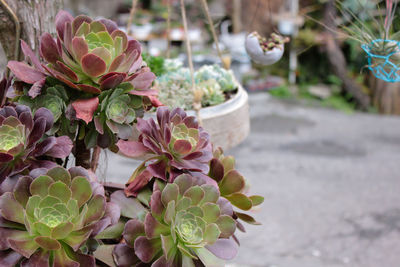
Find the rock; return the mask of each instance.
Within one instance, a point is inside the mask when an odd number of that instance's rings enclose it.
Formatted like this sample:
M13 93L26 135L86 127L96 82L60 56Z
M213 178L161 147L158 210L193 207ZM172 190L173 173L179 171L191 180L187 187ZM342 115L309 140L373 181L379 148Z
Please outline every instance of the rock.
M323 84L319 84L317 85L311 86L308 88L308 92L312 95L316 97L321 99L325 99L329 98L332 94L331 88L328 86Z

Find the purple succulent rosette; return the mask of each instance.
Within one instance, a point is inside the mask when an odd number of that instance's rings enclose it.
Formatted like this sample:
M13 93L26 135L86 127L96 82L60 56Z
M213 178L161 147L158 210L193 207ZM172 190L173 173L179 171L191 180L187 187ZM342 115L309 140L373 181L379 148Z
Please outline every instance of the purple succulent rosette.
M161 103L156 99L157 91L149 89L156 77L149 68L142 65L141 46L139 42L130 38L118 28L115 22L106 19L94 20L82 14L74 18L67 11L61 11L57 14L55 23L58 35L56 40L48 33L43 34L40 41L40 54L47 64L42 64L27 44L22 40L21 47L26 59L32 66L25 62L9 61L7 66L19 80L32 85L28 93L30 97L34 98L41 94L42 88L46 82L46 77L50 76L75 89L82 92L82 96L72 103L77 118L89 123L93 118L93 114L99 105L98 95L103 91L116 88L122 83L130 84L129 94L147 97L153 105L157 106ZM90 93L95 96L91 98Z
M58 137L46 137L45 134L53 125L53 115L48 109L40 108L32 115L30 108L24 105L10 106L0 107L0 183L8 176L12 176L33 168L42 167L50 168L56 166L55 162L47 160L43 160L37 159L43 156L58 158L63 158L69 155L73 146L72 142L69 137L64 136Z
M203 184L197 179L187 174L182 174L175 179L173 183L166 183L158 182L154 183L154 187L150 202L150 211L143 215L130 220L126 223L123 234L125 242L117 245L114 249L114 256L117 266L136 266L136 264L145 263L152 266L216 266L225 266L225 260L229 260L236 256L238 247L232 237L236 229L236 222L232 219L233 212L232 207L226 199L220 197L218 189L214 185ZM125 200L130 201L131 197Z
M186 172L197 172L208 173L209 169L208 163L212 157L212 147L209 135L203 128L199 126L194 116L188 116L183 109L177 108L170 111L168 107L159 107L157 110L157 124L152 118L145 120L138 118L137 127L140 133L138 141L128 141L120 140L117 144L120 152L129 157L138 157L145 156L149 158L139 166L128 182L128 187L126 190L127 195L134 195L154 177L171 182L179 175Z
M35 266L39 267L58 266L95 267L94 257L83 253L83 247L88 239L92 238L108 226L118 221L120 211L118 206L112 203L107 203L104 194L104 188L98 183L90 179L86 170L80 167L74 167L68 170L61 167L56 167L50 170L36 169L31 172L31 176L24 176L19 179L12 192L7 192L0 197L0 266L14 266L19 263L23 266Z

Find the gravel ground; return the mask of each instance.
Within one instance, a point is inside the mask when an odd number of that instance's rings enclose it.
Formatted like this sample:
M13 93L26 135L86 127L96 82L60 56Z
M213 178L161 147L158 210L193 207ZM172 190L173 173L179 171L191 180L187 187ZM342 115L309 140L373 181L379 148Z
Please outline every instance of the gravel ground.
M350 115L334 110L302 106L298 104L278 101L270 98L264 92L250 95L252 130L250 136L239 146L228 152L236 157L239 170L245 175L252 185L252 192L266 196L266 202L252 214L264 225L260 226L247 226L247 234L239 234L241 246L238 256L229 266L270 267L337 267L341 266L360 267L400 267L400 118L367 114L355 113ZM108 169L99 170L113 181L125 182L137 163L108 153Z

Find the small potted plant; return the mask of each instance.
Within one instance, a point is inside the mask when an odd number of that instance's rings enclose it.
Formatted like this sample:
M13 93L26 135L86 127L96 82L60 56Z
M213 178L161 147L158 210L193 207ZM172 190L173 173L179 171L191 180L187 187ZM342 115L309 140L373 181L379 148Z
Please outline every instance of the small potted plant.
M218 65L204 65L194 73L196 92L192 88L190 72L189 68L184 67L182 62L178 59L168 59L164 61L162 74L158 76L154 83L153 87L158 93L159 100L164 104L172 108L180 107L194 115L193 106L195 97L200 97L201 107L199 112L205 128L210 134L212 141L225 149L233 147L241 143L248 135L250 127L248 108L248 97L246 92L236 80L232 71L224 69ZM160 69L159 64L149 64L150 68L154 65L155 69ZM148 62L155 62L153 59Z
M253 32L247 36L245 44L246 50L251 59L256 63L263 65L271 65L277 62L282 58L284 51L284 44L289 41L289 37L284 37L276 33L272 33L269 38L263 37L256 32Z
M129 38L110 20L95 20L83 15L75 17L61 10L56 17L57 38L45 33L40 40L40 59L24 41L21 45L26 61L9 61L8 66L12 74L0 81L0 138L0 266L35 266L39 267L60 266L88 267L102 266L223 266L236 255L238 248L237 230L244 231L243 223L260 224L246 212L263 202L263 197L247 195L248 187L245 179L235 168L234 158L223 154L222 150L212 145L209 134L199 125L195 117L189 115L181 108L170 109L162 105L151 85L156 77L143 62L140 43ZM100 150L106 148L133 157L145 158L121 190L103 185L95 176ZM156 118L143 119L143 114L157 107ZM76 162L68 161L72 152Z

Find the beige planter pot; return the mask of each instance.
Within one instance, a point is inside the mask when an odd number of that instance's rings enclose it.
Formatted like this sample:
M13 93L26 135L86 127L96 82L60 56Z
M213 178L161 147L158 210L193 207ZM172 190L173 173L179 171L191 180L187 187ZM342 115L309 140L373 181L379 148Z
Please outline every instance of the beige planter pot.
M210 134L211 140L215 146L219 146L226 150L234 147L240 144L248 135L250 131L250 120L249 115L248 94L240 85L237 94L227 101L219 105L200 109L200 114L203 124L204 129ZM188 114L195 114L194 111L189 111Z

